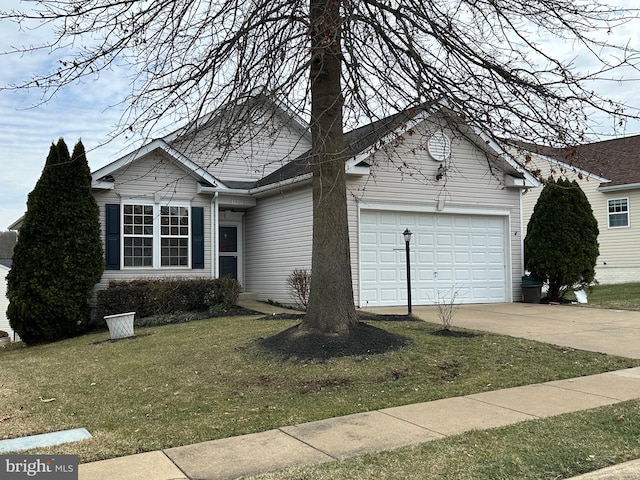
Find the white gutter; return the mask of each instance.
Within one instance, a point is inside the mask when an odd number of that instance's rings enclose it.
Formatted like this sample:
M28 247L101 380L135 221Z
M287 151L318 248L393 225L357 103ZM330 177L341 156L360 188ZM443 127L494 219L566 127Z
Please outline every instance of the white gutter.
M249 190L248 193L251 195L259 195L268 192L272 190L276 190L292 186L298 183L302 184L311 180L313 175L311 173L307 173L292 178L255 188Z
M607 192L620 191L636 189L640 188L640 183L631 183L633 184L628 184L608 186L599 186L597 189L598 192L606 193Z
M204 186L198 183L197 188L197 193L211 194L215 194L222 193L226 195L234 196L245 196L250 195L250 191L242 189L233 189L216 187L212 187Z

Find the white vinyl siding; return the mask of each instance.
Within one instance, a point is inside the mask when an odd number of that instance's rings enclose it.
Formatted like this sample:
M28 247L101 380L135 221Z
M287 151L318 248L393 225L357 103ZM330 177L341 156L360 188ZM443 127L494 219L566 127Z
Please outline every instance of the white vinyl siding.
M118 270L105 270L97 289L106 289L110 280L128 280L136 278L144 278L211 277L211 251L209 247L211 240L211 195L198 195L197 180L186 172L182 167L167 158L162 154L152 153L113 173L114 181L114 190L94 190L94 195L100 209L101 234L104 239L105 204L122 204L125 199L131 203L154 205L157 199L158 208L162 205L178 205L204 208L205 258L205 269L194 269L182 267L160 268L143 267L125 268Z
M311 148L310 136L303 135L303 131L290 123L285 123L280 115L269 114L268 123L241 127L235 134L229 145L223 148L217 148L211 139L216 137L215 126L203 128L196 139L189 137L172 142L172 147L186 155L190 159L207 170L212 175L222 181L229 180L240 181L257 180L266 176L297 157Z
M312 228L312 208L311 187L302 187L298 189L282 192L274 196L258 199L256 207L248 210L245 217L245 229L247 233L245 239L245 269L246 273L244 291L257 293L260 300L273 300L284 303L293 303L286 284L287 277L295 268L311 270Z
M616 199L609 199L607 203L608 211L608 224L609 228L629 227L629 202L628 198L618 198Z

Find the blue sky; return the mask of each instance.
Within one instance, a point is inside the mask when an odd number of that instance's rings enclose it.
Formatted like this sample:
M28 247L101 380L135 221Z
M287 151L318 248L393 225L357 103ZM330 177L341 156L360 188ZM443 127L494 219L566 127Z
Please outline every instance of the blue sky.
M63 137L70 149L81 138L87 150L90 167L94 170L127 153L135 145L118 139L104 145L120 120L124 108L118 104L123 100L129 84L126 70L105 72L96 80L67 87L51 100L42 104L41 91L0 91L0 217L0 230L4 230L25 212L27 195L33 188L40 175L51 143ZM45 52L19 58L0 56L0 85L4 86L30 77L37 72L41 73L56 62L55 55ZM593 89L606 96L640 105L637 95L640 85L640 76L635 72L624 72L626 81L594 82ZM2 21L0 25L0 52L7 51L11 46L37 44L39 40L51 34L46 28L21 32L16 25ZM561 58L575 58L575 65L588 70L588 60L574 52L572 43L549 43L548 49ZM631 42L631 46L640 47L640 20L613 31L614 37L623 43ZM623 131L614 132L612 125L607 119L598 119L596 130L605 135L622 135ZM3 0L0 9L6 10L15 7L26 8L17 0ZM626 134L640 133L640 123L631 123L626 128ZM631 5L634 0L617 0Z

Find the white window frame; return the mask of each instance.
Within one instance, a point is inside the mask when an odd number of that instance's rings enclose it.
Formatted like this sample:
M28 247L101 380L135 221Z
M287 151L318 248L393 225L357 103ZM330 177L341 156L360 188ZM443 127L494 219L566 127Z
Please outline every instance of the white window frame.
M621 197L619 198L612 198L607 200L607 224L610 229L626 228L630 228L630 203L628 197ZM611 225L611 219L613 215L620 215L622 214L626 214L626 225ZM621 202L623 201L625 202L626 210L617 212L610 212L612 202Z
M121 200L120 231L122 232L120 236L121 260L121 269L126 270L172 270L191 269L192 261L192 215L191 206L189 201L165 201L157 202L152 200L137 198L124 198ZM151 266L125 266L124 227L125 205L132 205L153 206L153 238L152 245L153 249ZM161 234L161 207L179 207L186 208L188 217L187 261L187 265L161 265L161 241L163 237ZM163 238L172 238L170 235Z

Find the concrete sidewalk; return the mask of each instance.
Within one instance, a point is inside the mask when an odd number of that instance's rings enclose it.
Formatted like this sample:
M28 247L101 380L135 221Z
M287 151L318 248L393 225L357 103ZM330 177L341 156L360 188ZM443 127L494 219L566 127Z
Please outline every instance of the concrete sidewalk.
M391 408L291 426L254 434L210 441L204 443L79 465L79 480L177 480L181 479L220 480L252 476L289 467L323 463L377 451L388 450L435 440L477 429L486 429L608 405L640 397L640 367L608 373L519 387ZM578 477L584 480L640 478L640 460Z
M136 480L233 479L252 476L293 466L317 464L383 450L388 450L435 440L477 429L485 429L618 403L622 401L640 398L640 367L613 372L476 394L346 416L298 425L286 426L270 431L79 465L79 480ZM582 349L640 358L640 312L623 312L544 305L500 304L461 306L454 318L454 326L494 332ZM640 459L577 477L581 480L627 480L640 478ZM438 324L437 307L414 307L414 315ZM256 303L249 308L268 314L277 307ZM370 309L377 313L406 313L401 308L388 309Z

